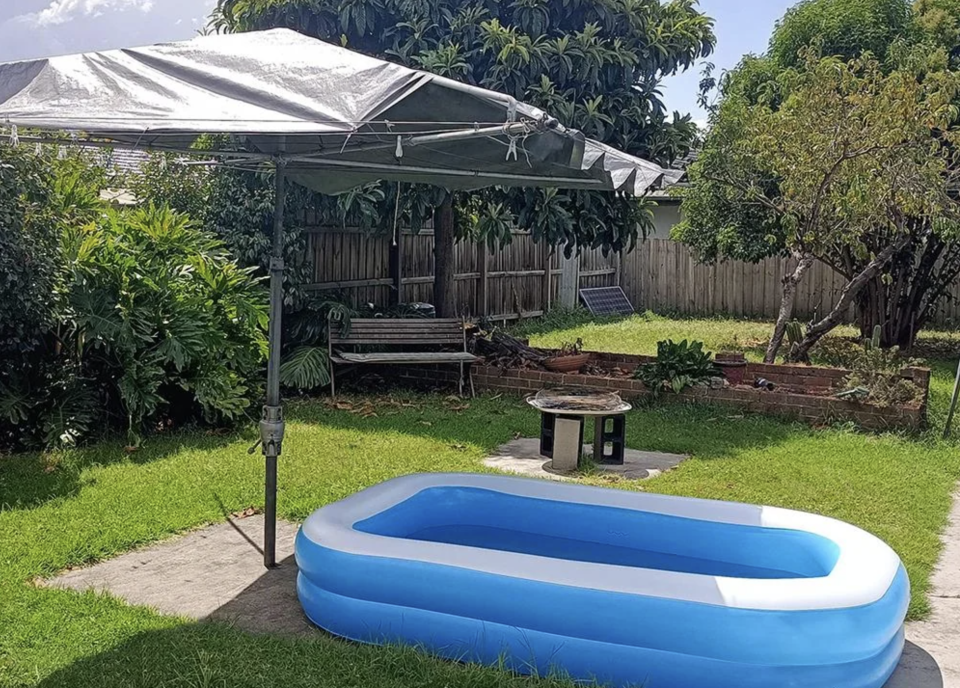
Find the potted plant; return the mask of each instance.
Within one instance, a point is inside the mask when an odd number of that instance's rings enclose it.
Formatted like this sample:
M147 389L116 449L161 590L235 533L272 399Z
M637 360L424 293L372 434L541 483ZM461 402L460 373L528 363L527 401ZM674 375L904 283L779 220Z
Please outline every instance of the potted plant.
M715 363L721 370L724 376L731 385L738 385L743 384L747 363L745 356L742 352L718 352L715 357Z
M590 361L590 354L583 352L583 344L582 339L577 339L575 343L562 343L555 355L548 358L544 361L544 366L550 371L562 373L574 373L579 371L585 365Z

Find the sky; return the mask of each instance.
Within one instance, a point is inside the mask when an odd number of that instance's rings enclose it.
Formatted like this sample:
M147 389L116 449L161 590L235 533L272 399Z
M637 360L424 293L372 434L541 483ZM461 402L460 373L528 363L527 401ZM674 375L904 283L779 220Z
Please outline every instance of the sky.
M760 53L765 52L776 21L798 0L700 0L700 10L716 20L717 49L706 61L716 65L715 76L736 66L746 53ZM697 104L701 69L697 67L677 76L665 80L661 87L668 110L689 113L701 124L705 123L707 115Z
M217 0L0 0L0 62L114 48L136 46L192 38L203 25Z
M0 62L95 50L144 45L165 41L189 39L203 26L216 0L0 0ZM795 0L700 0L701 9L716 19L717 51L708 59L716 65L717 72L734 67L746 52L764 52L775 22ZM699 67L665 81L662 89L666 104L671 111L689 112L701 123L707 115L696 105L700 72Z

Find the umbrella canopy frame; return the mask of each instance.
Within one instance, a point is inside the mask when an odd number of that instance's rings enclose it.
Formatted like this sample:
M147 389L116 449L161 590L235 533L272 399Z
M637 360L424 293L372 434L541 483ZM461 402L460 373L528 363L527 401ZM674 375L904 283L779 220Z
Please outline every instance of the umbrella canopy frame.
M0 136L5 125L13 142L152 150L217 159L232 166L274 169L276 197L269 268L269 312L267 390L258 431L266 468L263 559L266 567L276 566L277 465L286 430L279 388L284 264L284 215L288 183L292 180L325 193L337 193L378 178L466 189L498 185L593 189L641 195L658 182L681 175L584 137L542 111L502 94L362 55L284 29L234 35L202 37L187 42L0 65ZM243 139L244 148L201 149L192 146L203 133ZM490 121L462 121L473 114ZM66 138L43 131L74 132ZM354 80L349 70L355 67L360 80Z

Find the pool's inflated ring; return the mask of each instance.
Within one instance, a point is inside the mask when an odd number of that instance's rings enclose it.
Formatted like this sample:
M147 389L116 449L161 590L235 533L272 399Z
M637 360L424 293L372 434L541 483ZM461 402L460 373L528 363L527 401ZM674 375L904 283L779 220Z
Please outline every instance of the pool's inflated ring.
M331 633L362 642L413 644L450 659L505 665L522 672L559 673L578 679L651 688L880 688L893 671L903 650L903 624L909 599L909 582L897 555L879 539L849 524L819 516L787 510L488 475L428 474L395 479L318 510L306 520L297 538L298 594L308 618Z

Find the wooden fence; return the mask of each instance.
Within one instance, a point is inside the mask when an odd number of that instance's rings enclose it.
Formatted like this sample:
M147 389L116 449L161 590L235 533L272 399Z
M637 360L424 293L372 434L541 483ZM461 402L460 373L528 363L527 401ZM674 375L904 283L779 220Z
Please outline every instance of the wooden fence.
M771 258L755 264L729 260L712 266L698 263L692 251L683 244L665 239L650 238L636 251L623 257L623 287L637 309L700 315L728 315L773 320L778 314L783 276L796 265L793 260ZM815 263L799 286L795 308L797 318L805 320L824 315L838 299L845 282L842 276L821 263ZM938 325L952 327L960 326L960 283L951 290L953 297L944 303L935 321ZM852 308L847 317L851 322L855 313Z
M637 309L698 315L723 315L774 319L778 311L782 276L792 267L791 260L769 259L757 264L729 261L714 265L699 264L689 248L672 240L650 238L630 254L604 256L600 250L585 251L571 264L534 243L529 233L516 231L507 247L495 250L467 241L456 246L455 301L459 314L485 315L497 320L538 316L560 301L563 288L568 299L575 296L574 283L581 288L621 285ZM396 280L390 269L393 240L390 235L373 235L355 230L315 229L308 230L308 254L313 264L314 281L309 288L338 291L355 303L389 304ZM433 282L433 232L428 230L417 233L403 231L399 253L402 279L399 296L400 302L431 301ZM818 262L806 275L798 291L796 317L806 320L824 313L836 300L845 282L839 275ZM960 285L954 286L953 297L944 306L935 322L944 326L960 326Z
M455 304L460 314L489 316L495 319L513 319L540 315L560 299L562 257L535 243L528 232L513 233L511 243L501 249L489 249L486 245L469 242L458 243L455 250ZM313 265L314 282L307 287L312 289L338 291L355 304L372 303L383 305L390 302L396 284L390 269L391 250L395 250L392 236L374 235L353 230L318 229L308 230L308 253ZM433 285L433 258L434 238L431 230L416 233L404 231L400 238L402 277L398 300L402 302L431 301ZM579 282L581 286L610 286L619 283L619 260L613 255L604 256L600 250L584 251L579 258Z

